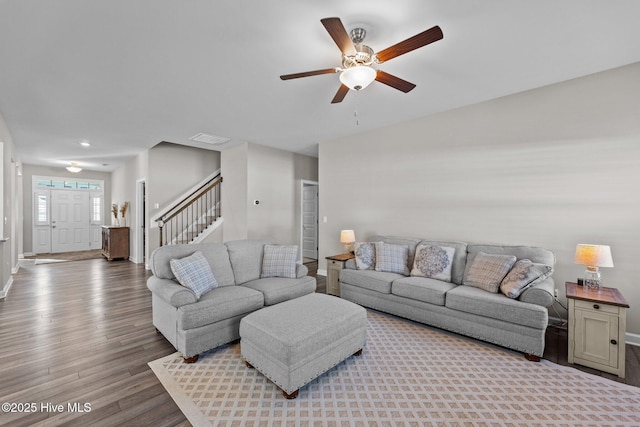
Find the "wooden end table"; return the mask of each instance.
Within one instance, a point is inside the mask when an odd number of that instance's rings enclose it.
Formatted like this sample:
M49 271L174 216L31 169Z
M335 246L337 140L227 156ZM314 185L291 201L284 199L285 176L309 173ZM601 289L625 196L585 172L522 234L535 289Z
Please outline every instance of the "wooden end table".
M341 292L340 283L340 271L344 268L345 262L356 257L353 253L348 253L346 254L340 254L326 257L327 263L327 268L326 293L331 295L340 296Z
M581 286L571 282L565 282L568 305L568 362L583 365L614 374L621 378L625 378L625 354L626 312L629 305L618 289L602 287L596 290Z

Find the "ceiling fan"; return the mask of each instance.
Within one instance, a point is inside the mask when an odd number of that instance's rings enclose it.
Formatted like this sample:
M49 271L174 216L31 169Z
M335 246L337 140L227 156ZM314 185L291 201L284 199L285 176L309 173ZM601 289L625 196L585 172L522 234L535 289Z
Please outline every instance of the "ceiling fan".
M412 90L416 85L385 72L372 67L373 64L380 64L396 57L427 45L443 38L443 33L439 26L435 26L425 31L376 53L368 46L362 44L367 32L361 28L354 28L349 35L339 17L323 18L321 22L342 53L342 68L331 68L279 76L282 80L286 80L312 76L326 74L340 73L341 85L331 103L338 103L342 101L350 89L358 91L364 89L374 80L406 93Z

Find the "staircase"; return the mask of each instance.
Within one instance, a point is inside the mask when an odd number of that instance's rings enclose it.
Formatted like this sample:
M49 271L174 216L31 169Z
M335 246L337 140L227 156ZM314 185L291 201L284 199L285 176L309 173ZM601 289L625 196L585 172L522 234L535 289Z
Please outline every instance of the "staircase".
M159 228L159 246L174 244L185 244L198 242L211 230L215 228L217 224L222 222L220 200L221 184L223 180L219 169L196 186L184 197L176 201L154 218Z

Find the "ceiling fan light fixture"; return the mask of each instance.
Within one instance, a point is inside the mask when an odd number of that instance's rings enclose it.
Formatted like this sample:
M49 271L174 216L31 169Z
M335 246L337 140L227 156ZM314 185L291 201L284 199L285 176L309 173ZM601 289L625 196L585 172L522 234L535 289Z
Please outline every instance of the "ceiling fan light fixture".
M372 82L375 80L377 74L376 70L368 66L353 66L343 71L340 75L340 81L346 86L353 90L359 91L367 87Z
M78 164L74 162L72 162L71 165L66 167L67 170L72 173L78 173L83 170L82 169L82 168L78 166Z

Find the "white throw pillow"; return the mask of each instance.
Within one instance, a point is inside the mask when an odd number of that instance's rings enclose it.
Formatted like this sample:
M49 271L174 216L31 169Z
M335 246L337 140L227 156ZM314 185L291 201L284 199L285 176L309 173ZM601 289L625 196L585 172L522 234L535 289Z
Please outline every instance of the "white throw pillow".
M201 296L218 287L218 283L214 276L210 266L208 262L201 251L195 251L192 255L179 259L170 259L170 265L171 269L178 282L183 286L191 289L199 300Z
M296 268L298 249L298 245L267 245L264 246L264 251L261 277L264 278L273 277L296 278Z
M413 267L411 272L411 276L427 277L448 282L451 282L451 273L455 249L453 247L419 244L416 250Z

